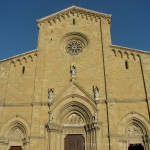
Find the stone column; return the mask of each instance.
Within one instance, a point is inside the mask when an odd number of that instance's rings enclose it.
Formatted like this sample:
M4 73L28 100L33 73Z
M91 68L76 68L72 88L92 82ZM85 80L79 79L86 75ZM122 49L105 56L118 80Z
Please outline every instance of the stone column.
M94 124L94 135L95 141L96 147L95 145L95 150L100 150L100 144L99 146L100 139L100 135L99 130L100 132L100 125L102 125L98 122L97 122L95 123Z
M54 149L60 150L61 148L61 137L63 129L63 127L52 122L50 124L50 122L45 125L45 126L47 130L48 134L49 145L48 143L49 147L49 150L56 150Z

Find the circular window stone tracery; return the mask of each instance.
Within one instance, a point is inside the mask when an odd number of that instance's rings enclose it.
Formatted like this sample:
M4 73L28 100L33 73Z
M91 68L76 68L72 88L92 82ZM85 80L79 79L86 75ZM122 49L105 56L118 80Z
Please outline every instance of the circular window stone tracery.
M89 41L86 35L83 34L78 32L70 32L72 33L67 33L67 34L63 36L60 42L60 49L63 54L67 56L72 56L67 58L80 58L78 57L73 57L76 56L81 56L81 52L83 55L84 51L85 53L88 47Z
M66 46L66 52L70 54L71 55L76 55L82 52L84 47L84 43L79 40L72 40L68 42Z

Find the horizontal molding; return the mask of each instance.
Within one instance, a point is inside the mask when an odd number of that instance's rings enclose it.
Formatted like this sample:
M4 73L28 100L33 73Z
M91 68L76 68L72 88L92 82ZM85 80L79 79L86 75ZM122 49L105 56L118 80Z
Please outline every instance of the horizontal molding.
M107 100L108 103L132 103L137 102L135 103L140 102L146 102L146 99L128 99L118 100L112 99L114 100Z
M46 139L46 137L42 136L31 136L28 138L33 139Z
M101 100L97 101L97 104L101 104L110 103L133 103L142 102L146 102L146 99L121 99L123 100L119 99L120 100L116 99L108 99L106 100Z
M35 102L31 103L0 103L0 106L6 107L4 106L9 107L14 107L19 106L26 107L39 106L48 106L49 103L47 102L42 102L44 103L40 102Z
M0 102L0 106L7 107L15 107L20 106L25 107L40 106L49 106L49 103L47 102L40 102L26 103L4 103ZM111 100L109 99L107 100L101 100L97 101L97 104L113 103L137 103L138 101L138 103L142 102L146 102L147 100L145 99L134 99L136 100L130 99L119 100L117 99L118 100L112 99ZM150 100L150 99L148 99L149 102Z

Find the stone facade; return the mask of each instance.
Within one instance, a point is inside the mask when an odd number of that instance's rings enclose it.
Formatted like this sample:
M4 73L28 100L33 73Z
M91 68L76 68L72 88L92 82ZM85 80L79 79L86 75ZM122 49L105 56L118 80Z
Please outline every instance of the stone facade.
M84 141L84 150L128 150L129 146L136 144L142 145L145 150L149 150L150 146L150 53L143 51L112 45L110 32L111 20L111 15L101 13L73 6L53 15L37 20L39 31L37 49L2 61L0 63L0 150L8 150L15 146L21 147L24 150L66 150L64 141L67 135L82 135Z

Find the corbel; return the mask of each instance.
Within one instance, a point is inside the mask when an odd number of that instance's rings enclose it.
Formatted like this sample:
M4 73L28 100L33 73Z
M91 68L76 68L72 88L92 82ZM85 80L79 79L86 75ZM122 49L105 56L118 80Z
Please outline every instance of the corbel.
M107 18L108 24L111 24L111 18Z
M51 19L47 21L49 22L48 23L51 25L52 25Z

